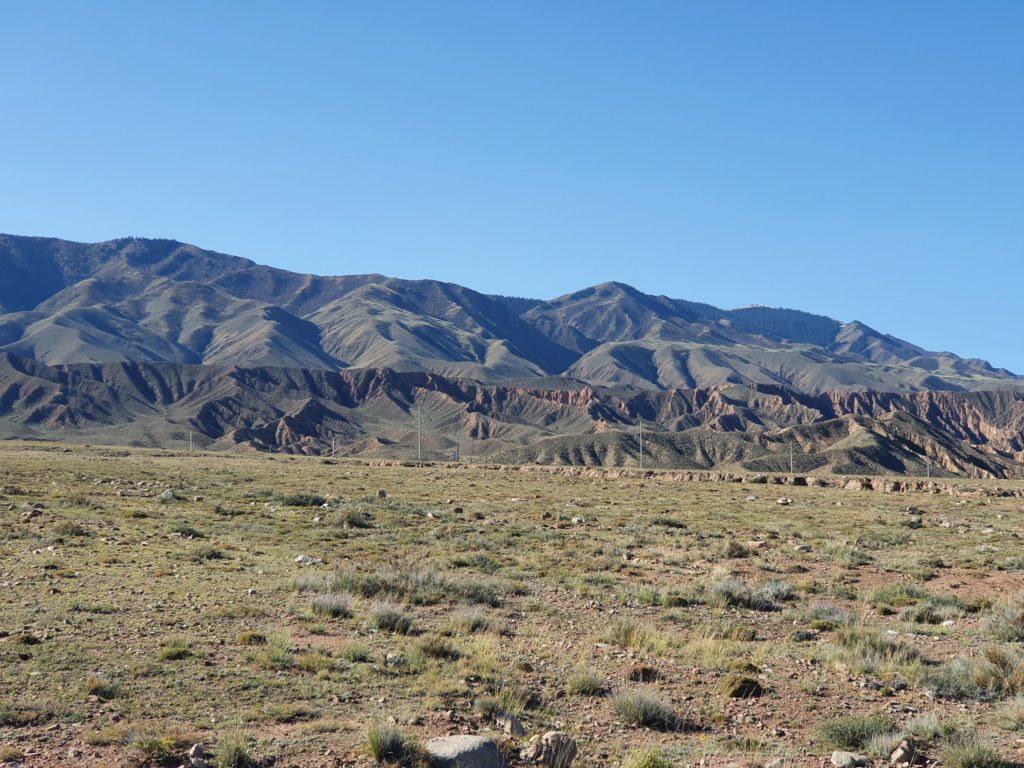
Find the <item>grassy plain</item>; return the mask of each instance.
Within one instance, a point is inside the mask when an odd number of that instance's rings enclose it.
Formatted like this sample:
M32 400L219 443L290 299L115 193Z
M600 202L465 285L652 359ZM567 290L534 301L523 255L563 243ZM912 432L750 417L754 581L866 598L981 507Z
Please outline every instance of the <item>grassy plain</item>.
M957 768L1024 763L1024 506L1017 498L884 493L642 478L572 477L547 472L425 466L372 466L355 461L263 455L182 453L9 442L0 448L0 762L25 765L180 765L193 742L205 744L213 765L368 766L397 738L406 745L451 732L494 736L513 763L525 738L505 735L502 714L518 716L529 736L560 728L580 742L576 766L743 765L821 765L835 749L851 749L885 765L900 739L911 736L927 759Z

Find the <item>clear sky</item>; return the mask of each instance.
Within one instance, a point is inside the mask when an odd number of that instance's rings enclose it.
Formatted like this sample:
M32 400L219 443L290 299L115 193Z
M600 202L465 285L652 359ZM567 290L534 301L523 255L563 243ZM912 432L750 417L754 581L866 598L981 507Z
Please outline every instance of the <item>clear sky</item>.
M614 278L650 292L732 307L755 303L793 307L865 323L932 349L946 349L1024 371L1024 2L651 1L383 2L33 2L4 3L0 71L0 231L94 241L129 235L175 238L293 270L332 274L371 272L454 281L482 291L547 298Z

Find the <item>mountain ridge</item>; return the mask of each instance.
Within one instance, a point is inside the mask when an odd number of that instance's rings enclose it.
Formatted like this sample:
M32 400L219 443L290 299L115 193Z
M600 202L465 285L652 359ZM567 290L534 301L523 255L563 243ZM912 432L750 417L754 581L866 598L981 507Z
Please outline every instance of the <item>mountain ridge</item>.
M54 363L124 360L246 365L282 365L333 370L381 366L491 381L553 377L579 378L599 385L662 389L735 383L778 384L801 391L863 390L900 391L1024 388L1024 378L979 360L926 350L855 321L847 323L798 310L756 306L724 310L702 303L647 294L620 282L607 282L548 300L487 295L456 284L430 280L404 280L375 273L331 276L294 273L176 241L127 238L92 244L0 234L0 349Z
M641 419L647 426L649 463L669 468L786 472L790 445L797 448L793 469L819 474L890 473L1013 478L1024 476L1024 378L976 359L929 351L860 323L763 305L724 310L707 304L647 294L621 282L606 282L549 300L487 295L451 282L395 279L378 273L331 276L297 274L175 241L127 238L94 244L0 234L0 437L62 438L149 446L181 444L190 433L206 447L412 459L417 443L434 459L462 448L494 461L631 466L640 459L635 429Z

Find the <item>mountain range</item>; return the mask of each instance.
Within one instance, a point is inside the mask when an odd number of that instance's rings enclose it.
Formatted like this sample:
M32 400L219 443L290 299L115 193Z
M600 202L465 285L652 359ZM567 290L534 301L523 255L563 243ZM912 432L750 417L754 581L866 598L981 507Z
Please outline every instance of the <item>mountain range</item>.
M317 453L333 442L343 453L407 456L415 409L427 414L430 452L442 452L463 439L485 456L506 460L626 465L636 460L631 425L643 417L655 433L647 446L667 466L774 467L780 444L801 444L807 470L846 472L917 471L934 458L937 471L1016 477L1024 454L1024 378L976 359L928 351L859 323L764 306L725 310L695 302L645 294L623 283L606 283L549 300L486 295L452 283L391 278L376 274L329 277L293 273L170 240L128 238L93 244L0 234L0 435L39 436L57 431L98 441L161 445L191 430L216 447L263 447Z

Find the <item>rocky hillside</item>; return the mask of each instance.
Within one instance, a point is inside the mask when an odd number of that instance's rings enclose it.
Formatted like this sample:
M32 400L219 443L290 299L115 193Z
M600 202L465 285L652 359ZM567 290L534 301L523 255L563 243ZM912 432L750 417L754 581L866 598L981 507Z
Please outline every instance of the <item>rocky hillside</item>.
M0 355L0 436L50 438L183 448L191 436L198 446L407 459L417 458L417 429L421 430L423 459L445 459L458 449L462 459L635 467L639 462L639 420L646 425L645 457L648 467L789 471L791 446L795 470L802 473L871 474L890 472L919 475L1010 478L1024 475L1024 393L829 393L810 395L770 386L738 386L666 391L613 389L587 386L514 386L452 378L428 372L400 372L385 368L338 372L278 367L245 368L165 363L127 363L48 365L9 353Z
M491 382L564 378L601 386L661 390L770 385L810 394L838 391L916 392L1024 389L1024 379L980 361L925 350L855 322L846 323L798 311L758 307L730 310L641 292L621 283L607 283L547 301L484 295L462 286L434 281L407 281L376 275L328 277L292 273L169 240L122 239L93 245L43 238L0 236L0 349L51 364L121 361L258 367L274 366L333 371L381 367Z

